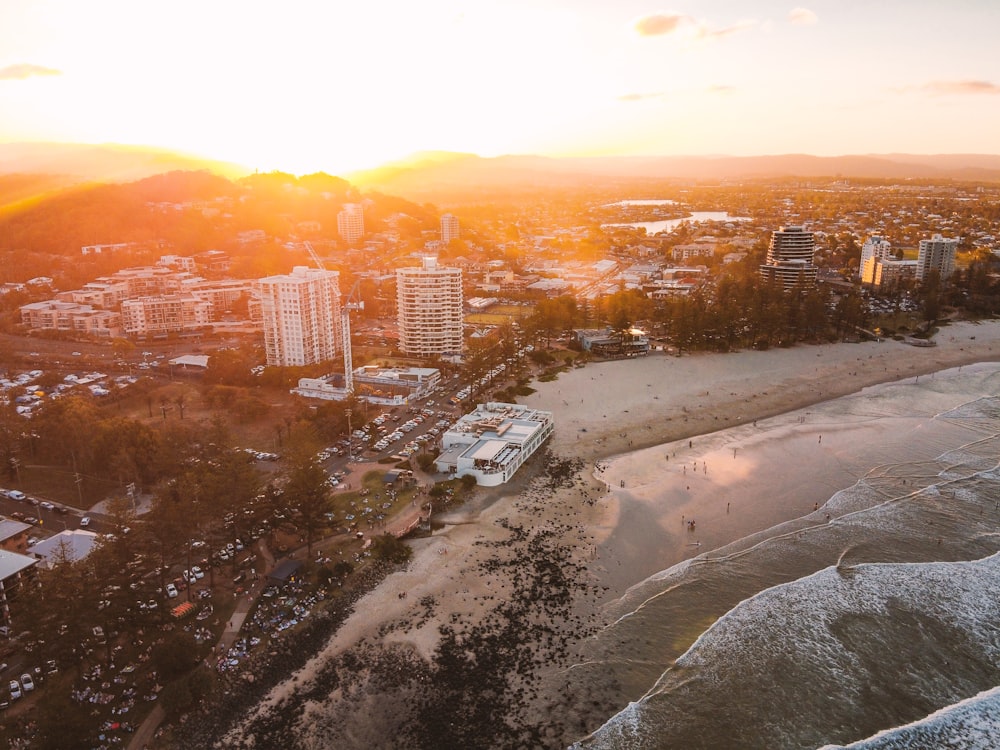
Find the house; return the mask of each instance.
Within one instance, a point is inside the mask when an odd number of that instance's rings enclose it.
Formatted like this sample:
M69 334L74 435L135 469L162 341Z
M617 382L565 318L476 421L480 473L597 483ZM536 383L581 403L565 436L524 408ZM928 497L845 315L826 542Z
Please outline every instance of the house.
M33 527L30 525L16 520L4 518L0 518L0 549L24 555L28 555L28 538Z
M53 536L39 542L31 548L31 554L38 559L42 568L50 569L61 559L74 562L84 559L91 552L97 541L98 535L93 532L82 529L61 531Z

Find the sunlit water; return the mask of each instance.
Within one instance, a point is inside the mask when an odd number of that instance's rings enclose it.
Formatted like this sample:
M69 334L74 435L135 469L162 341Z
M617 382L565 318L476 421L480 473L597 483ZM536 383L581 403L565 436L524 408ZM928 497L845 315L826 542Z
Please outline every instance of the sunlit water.
M645 222L635 222L603 225L610 227L627 227L642 228L646 230L647 235L651 236L661 232L668 232L672 231L683 223L701 223L710 221L723 222L736 222L751 221L750 217L742 217L730 216L728 212L716 211L709 212L693 212L688 216L683 218Z

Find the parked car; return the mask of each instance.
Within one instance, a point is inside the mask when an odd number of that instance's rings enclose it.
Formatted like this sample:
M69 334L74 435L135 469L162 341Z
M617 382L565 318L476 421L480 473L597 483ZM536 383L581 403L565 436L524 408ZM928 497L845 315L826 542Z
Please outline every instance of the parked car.
M22 674L20 679L23 691L28 692L33 691L35 686L32 676L28 673Z
M12 700L16 700L22 697L22 693L20 683L16 680L11 680L9 684L10 694Z
M17 490L8 490L6 494L9 499L17 501L25 501L26 497L25 493Z
M84 528L88 527L91 523L91 519L89 516L85 516L80 519L79 527Z
M47 510L55 510L55 505L48 501L41 501L38 506Z
M165 587L165 592L168 598L176 598L179 594L176 586L172 583L168 583Z

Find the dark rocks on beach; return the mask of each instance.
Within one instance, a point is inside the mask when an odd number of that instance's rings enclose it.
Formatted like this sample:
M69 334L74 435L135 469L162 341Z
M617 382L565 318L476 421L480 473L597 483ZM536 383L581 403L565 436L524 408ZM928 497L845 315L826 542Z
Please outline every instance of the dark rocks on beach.
M253 684L226 676L227 687L204 713L211 721L190 721L178 729L178 747L252 748L377 747L410 748L478 747L488 748L563 747L581 732L580 718L553 715L543 709L551 688L542 683L546 670L571 663L575 645L593 633L595 627L577 611L582 601L592 605L600 596L585 567L573 559L584 539L581 526L542 520L529 526L505 517L496 523L508 533L501 542L476 541L489 552L476 571L494 595L480 598L482 609L477 614L453 612L439 628L438 649L429 663L410 647L386 642L382 639L394 631L420 628L434 616L438 604L432 596L419 599L405 619L383 625L376 640L365 640L319 666L314 675L288 691L288 696L275 705L258 705L268 690L322 649L352 609L348 603L304 624L303 630L279 645L272 656L258 659L250 668L258 678ZM576 487L584 462L545 454L543 465L516 501L518 509L540 519L542 508L553 503L555 490ZM567 517L574 510L567 501Z

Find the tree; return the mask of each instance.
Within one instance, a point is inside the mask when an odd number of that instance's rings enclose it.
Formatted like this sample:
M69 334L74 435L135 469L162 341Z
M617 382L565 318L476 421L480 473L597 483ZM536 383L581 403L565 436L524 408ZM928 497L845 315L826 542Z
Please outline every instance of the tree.
M171 681L193 668L199 661L197 644L191 634L180 631L175 631L166 635L162 642L155 646L151 655L151 661L158 673L167 681Z
M922 316L929 326L939 318L941 313L941 277L937 270L931 270L924 279L918 290L918 297Z
M372 554L375 559L395 564L401 564L407 562L412 555L412 551L407 545L391 534L382 534L375 537L372 541Z
M62 462L71 466L75 470L88 471L92 466L92 459L95 453L94 434L94 427L101 422L101 416L97 407L92 401L74 396L47 402L33 419L34 431L38 436L43 450L50 460Z
M330 511L330 490L326 473L313 455L296 462L289 471L284 493L289 503L299 511L299 522L305 534L308 552L311 553L311 547L317 531L325 525L325 514Z
M92 576L84 563L74 560L71 549L66 543L60 543L51 558L51 568L39 572L39 595L34 601L33 630L38 639L50 644L52 657L62 664L75 664L79 670L82 666L82 645L90 634L90 630L96 622L97 610L96 604L97 598L93 583L96 579Z
M354 569L353 565L349 562L345 560L340 560L332 566L332 574L342 581L344 579L352 573Z
M56 684L48 687L49 695L37 704L38 714L35 718L38 733L31 743L44 750L86 750L94 746L94 722L89 713L90 704L76 702L70 696L71 684Z

